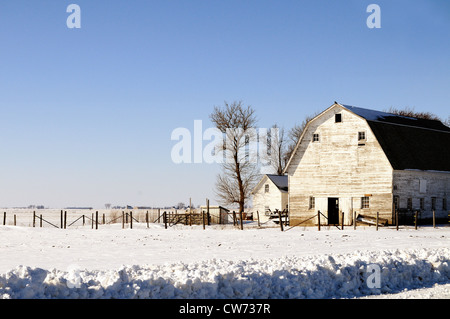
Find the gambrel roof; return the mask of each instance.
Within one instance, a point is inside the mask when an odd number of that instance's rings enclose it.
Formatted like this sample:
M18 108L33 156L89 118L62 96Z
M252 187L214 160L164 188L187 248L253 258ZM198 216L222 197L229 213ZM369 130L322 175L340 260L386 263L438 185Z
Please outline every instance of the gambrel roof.
M446 126L441 122L437 120L422 119L397 115L388 113L370 110L346 105L341 105L346 109L362 117L366 120L392 166L394 170L416 169L421 170L450 171L450 128Z
M346 105L340 105L353 113L369 121L376 122L381 122L389 124L400 125L408 126L418 128L429 129L447 132L450 132L450 127L445 126L441 121L435 120L417 118L398 115L390 113L372 110Z
M367 122L394 170L414 170L443 171L450 172L450 128L446 126L441 122L437 120L422 119L397 115L373 110L336 103L329 108L340 106L362 118ZM288 166L298 147L298 143L295 149L287 166ZM325 111L310 121L311 122L325 112ZM303 138L303 134L299 141L299 144ZM308 127L309 122L304 130Z

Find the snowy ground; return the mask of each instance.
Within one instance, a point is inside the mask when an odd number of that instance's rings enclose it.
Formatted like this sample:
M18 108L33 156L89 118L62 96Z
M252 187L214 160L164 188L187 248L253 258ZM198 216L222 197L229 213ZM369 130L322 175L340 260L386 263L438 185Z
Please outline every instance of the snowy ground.
M336 227L323 227L320 232L315 228L298 227L282 232L278 227L261 229L246 224L243 231L232 227L212 226L203 230L201 226L175 226L166 230L162 225L152 223L148 229L144 223L135 223L132 229L122 229L120 225L100 225L97 231L89 226L66 229L0 226L0 297L7 298L285 298L450 298L450 227L437 227L403 228L398 231L393 228L358 227L355 231L351 226L339 231Z

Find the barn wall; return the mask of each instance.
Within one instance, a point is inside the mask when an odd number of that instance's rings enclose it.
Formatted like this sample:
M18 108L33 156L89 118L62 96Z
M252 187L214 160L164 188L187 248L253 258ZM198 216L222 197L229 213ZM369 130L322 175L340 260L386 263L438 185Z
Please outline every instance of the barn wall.
M432 218L432 197L436 197L436 211L435 209L436 218L446 218L450 208L449 204L450 200L450 172L431 172L408 170L401 171L394 171L394 195L397 195L399 199L399 208L408 208L408 198L411 198L412 206L412 210L420 210L421 212L420 218L425 219ZM420 205L420 198L423 198L424 208L422 211ZM444 198L447 203L447 208L444 207Z
M287 171L289 178L289 203L291 224L295 224L316 214L318 209L327 216L329 197L339 197L339 209L344 212L345 224L352 224L352 215L350 210L363 214L375 216L377 210L385 218L392 219L392 186L393 170L387 158L365 120L337 105L336 105L320 115L310 123L296 153L292 159ZM361 199L360 198L368 195L370 203L369 208L361 209ZM316 197L316 204L314 209L309 209L309 196ZM342 123L335 123L335 113L342 113ZM366 135L366 141L358 141L358 134L362 130ZM313 142L313 134L319 134L319 142ZM318 220L312 219L309 224L316 224ZM326 220L320 221L326 224Z

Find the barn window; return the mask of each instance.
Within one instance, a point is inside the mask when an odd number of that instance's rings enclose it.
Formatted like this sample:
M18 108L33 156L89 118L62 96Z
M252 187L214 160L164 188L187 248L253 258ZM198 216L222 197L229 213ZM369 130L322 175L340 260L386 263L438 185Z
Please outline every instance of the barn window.
M422 193L426 193L427 191L427 181L425 180L419 180L419 192Z
M407 201L407 208L408 210L412 210L412 198L408 198Z
M366 139L366 133L365 131L361 131L359 132L358 133L358 141L365 141Z
M269 184L265 184L265 193L268 193L269 191Z
M313 196L309 197L309 209L315 209L315 197L311 197Z
M319 142L319 134L313 134L313 142Z
M432 197L431 200L431 210L436 210L436 197Z
M420 210L424 210L425 206L424 202L424 198L420 198Z
M362 209L367 208L369 208L369 197L362 197L361 200L361 207Z
M337 123L341 123L342 121L342 114L338 113L339 114L335 114L335 122Z
M400 207L399 206L400 199L398 195L394 195L393 200L394 210L396 210Z

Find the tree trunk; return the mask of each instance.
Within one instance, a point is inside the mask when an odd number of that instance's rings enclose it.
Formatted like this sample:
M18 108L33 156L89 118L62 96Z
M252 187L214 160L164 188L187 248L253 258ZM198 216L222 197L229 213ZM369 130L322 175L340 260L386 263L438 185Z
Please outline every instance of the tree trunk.
M238 161L237 155L234 156L234 157L236 168L236 173L239 189L239 213L245 212L244 211L245 195L244 191L243 182L241 176L240 165Z

